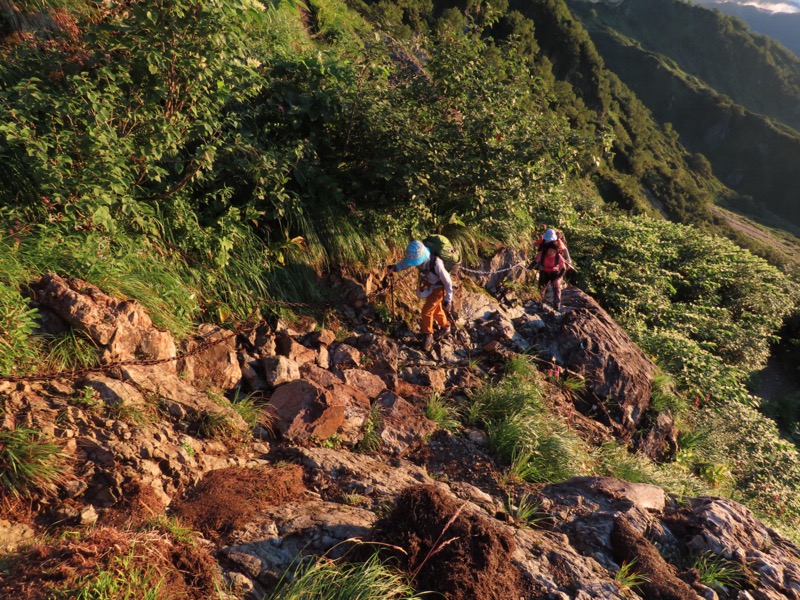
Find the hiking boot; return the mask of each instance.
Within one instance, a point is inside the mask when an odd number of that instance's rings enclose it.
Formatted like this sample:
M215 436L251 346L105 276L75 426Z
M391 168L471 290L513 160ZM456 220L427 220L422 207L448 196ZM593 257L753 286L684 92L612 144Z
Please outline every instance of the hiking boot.
M442 339L447 336L450 332L450 326L446 326L448 327L441 328L438 330L433 334L433 338L437 341Z
M423 350L427 352L431 350L433 343L434 339L433 334L426 334L423 339L422 346Z

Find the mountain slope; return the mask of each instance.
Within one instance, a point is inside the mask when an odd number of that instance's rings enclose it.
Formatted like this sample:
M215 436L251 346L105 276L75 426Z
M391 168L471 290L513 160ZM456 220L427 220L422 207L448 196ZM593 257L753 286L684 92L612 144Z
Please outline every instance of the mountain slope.
M723 13L738 18L747 23L752 30L777 41L800 56L800 12L782 12L765 10L755 6L734 1L712 0L695 0L695 3L711 9L717 9Z
M704 9L666 0L650 3L628 0L616 6L575 2L570 4L585 23L606 64L622 78L648 106L659 121L673 125L688 148L707 156L720 180L739 192L752 197L760 209L773 212L797 225L800 221L797 192L793 183L800 154L800 135L795 128L800 122L800 60L763 38L753 37L738 22Z

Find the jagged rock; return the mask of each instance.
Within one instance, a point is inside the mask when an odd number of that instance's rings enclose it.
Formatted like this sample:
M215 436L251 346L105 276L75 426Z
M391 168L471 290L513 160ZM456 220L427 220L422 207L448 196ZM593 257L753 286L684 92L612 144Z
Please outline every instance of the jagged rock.
M0 519L0 554L11 554L28 544L32 543L35 537L35 533L33 529L27 525L22 523L13 523L4 519Z
M373 399L379 396L387 387L385 383L380 377L362 369L353 368L355 369L347 369L342 372L345 382L351 386L365 394L368 398Z
M524 280L528 273L525 267L528 261L523 252L507 248L497 250L491 258L482 262L475 270L485 272L486 274L470 274L481 286L489 290L494 290L507 281L519 281Z
M114 406L125 405L140 407L146 405L146 400L136 387L125 382L98 374L91 374L83 381L83 385L96 391L102 400L108 405Z
M341 343L336 346L330 357L330 363L332 367L341 367L339 368L356 367L361 366L362 358L361 352L357 349L345 343Z
M229 332L208 324L202 324L198 331L200 339L191 340L186 346L185 351L190 353L201 344L208 343L214 344L195 354L191 354L178 361L177 368L185 380L196 386L210 386L225 390L232 389L241 382L242 372L237 358L235 337Z
M305 336L302 341L304 345L316 349L322 346L329 346L336 341L336 337L334 333L325 329L315 331Z
M570 544L570 540L565 535L554 532L525 529L514 530L516 549L511 558L537 591L530 597L572 600L623 600L627 598L609 578L604 576L604 569L593 558L579 554Z
M628 439L632 435L650 403L652 388L651 384L657 368L628 336L595 301L578 289L571 286L563 292L562 303L571 308L563 316L556 313L544 315L549 326L536 336L535 343L539 351L546 356L554 356L559 364L570 370L581 374L586 379L586 389L582 394L583 400L577 404L583 413L599 409L605 416L606 424L612 426L621 437Z
M86 333L98 344L104 347L102 358L107 361L133 360L142 358L153 359L171 358L176 356L176 348L171 333L155 329L149 317L138 302L130 300L119 300L107 295L95 286L77 279L64 279L50 272L31 285L34 301L39 305L47 307L76 329ZM175 370L174 363L168 362L163 365L164 369Z
M658 598L666 600L696 600L698 596L691 587L679 578L675 567L666 562L652 543L645 538L643 534L630 525L625 518L617 518L611 534L611 542L615 558L620 565L626 562L631 563L635 562L637 569L645 578L638 587L644 594L644 598Z
M413 384L427 388L436 393L440 393L444 392L446 387L447 375L445 369L426 367L409 367L402 370L399 374L400 378L405 381Z
M678 450L678 443L677 441L678 431L673 419L668 413L662 413L657 416L654 426L647 431L645 437L638 442L637 447L638 451L647 456L656 462L666 462L674 458Z
M247 388L251 391L265 391L269 389L267 382L261 375L256 367L261 367L260 361L252 359L248 354L242 353L240 357L240 361L242 376L247 385Z
M276 346L276 350L277 354L286 357L299 365L316 362L317 357L317 353L313 350L297 342L288 335L285 331L280 331L275 338Z
M276 350L275 336L268 324L261 322L249 334L248 339L253 351L263 358L275 356Z
M366 495L373 495L379 498L392 498L410 485L423 484L444 485L432 479L424 469L402 459L393 459L391 463L373 458L364 454L358 454L320 447L298 449L303 466L311 470L324 473L338 485L347 485L352 491Z
M300 378L300 369L298 363L293 360L282 355L279 355L271 358L266 358L262 360L262 364L266 383L271 387L275 388L283 384Z
M248 429L247 425L239 415L229 407L222 406L213 401L205 394L188 385L174 373L158 368L132 365L119 368L123 381L130 381L139 388L153 394L166 402L168 411L179 420L188 419L192 420L207 414L224 415L228 420L230 426L240 431L244 431Z
M273 416L275 429L289 440L297 441L314 439L325 440L338 433L346 443L355 443L360 438L360 429L370 412L370 403L368 398L353 388L342 384L335 384L327 389L309 381L298 380L280 386L271 397L268 409Z
M458 311L460 323L471 324L476 321L481 320L485 320L498 310L499 304L496 299L487 294L460 290L455 297L454 302Z
M388 452L395 455L402 454L410 447L418 443L437 429L436 424L425 417L420 410L391 391L384 391L376 401L376 405L380 407L382 425L380 431L383 449Z
M629 523L642 533L656 529L661 532L662 528L653 514L662 511L665 506L665 494L662 488L646 484L634 484L611 478L587 477L575 477L560 484L545 486L541 492L546 501L546 509L559 523L559 530L568 535L573 547L583 555L592 557L607 570L613 571L617 568L611 556L612 552L611 534L617 518L624 515Z
M758 594L768 594L762 597L800 599L800 548L784 539L757 520L749 509L731 500L719 498L697 498L692 503L691 513L686 515L689 550L698 553L710 552L746 565L759 576Z
M343 377L338 374L322 368L312 363L308 363L300 367L300 373L302 378L309 380L325 388L331 388L336 384L344 383Z
M353 547L344 541L354 539L368 540L376 518L373 512L361 508L317 500L311 500L306 502L287 502L278 507L270 507L261 511L256 522L251 523L238 532L236 542L223 549L222 554L225 558L268 589L272 589L299 556L325 554L331 558L338 558Z

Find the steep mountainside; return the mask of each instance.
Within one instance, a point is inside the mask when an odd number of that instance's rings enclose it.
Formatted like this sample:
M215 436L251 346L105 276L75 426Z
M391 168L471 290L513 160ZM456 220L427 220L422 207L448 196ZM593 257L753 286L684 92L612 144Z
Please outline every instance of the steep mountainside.
M751 196L761 208L772 211L795 224L800 223L796 189L793 183L800 150L800 135L795 129L800 121L800 59L764 38L750 35L741 23L705 9L667 0L651 3L629 0L616 5L573 2L571 6L584 22L606 64L631 87L659 120L673 125L688 148L707 156L719 178L741 193Z
M776 40L799 56L800 52L800 12L790 12L766 10L750 4L733 1L711 0L695 0L694 3L713 9L717 9L725 14L736 17L747 23L751 30Z

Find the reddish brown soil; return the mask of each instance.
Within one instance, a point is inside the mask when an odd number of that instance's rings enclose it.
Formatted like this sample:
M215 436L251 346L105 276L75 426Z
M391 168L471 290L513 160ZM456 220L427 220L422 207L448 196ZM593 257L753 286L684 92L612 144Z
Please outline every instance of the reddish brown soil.
M515 548L512 534L481 515L462 513L462 506L434 486L415 486L405 490L399 495L394 510L376 526L374 540L401 547L407 554L396 555L401 565L411 576L417 589L441 592L450 600L515 600L526 596L521 573L513 566L511 555Z
M423 447L415 451L408 459L423 467L434 477L452 482L461 481L469 483L488 493L495 495L500 494L500 487L497 482L503 470L489 455L461 436L450 434L442 430L438 430Z
M196 487L190 491L186 499L175 504L175 514L212 539L219 539L252 521L259 512L267 507L302 498L306 489L303 480L303 468L298 465L288 465L261 469L252 469L233 467L208 472Z
M654 600L696 600L697 595L688 584L678 578L675 568L663 559L653 544L646 539L639 533L625 519L617 519L611 538L615 558L619 563L636 561L634 569L649 579L637 586L638 592L646 598Z
M137 527L165 513L166 507L164 503L152 487L137 482L133 482L126 485L123 490L124 498L111 509L103 513L99 521L100 525L122 527Z
M218 584L216 562L208 552L198 546L172 542L166 535L151 533L134 534L112 528L98 528L79 538L67 537L34 547L16 560L8 576L0 580L0 597L33 600L57 597L74 597L73 593L88 588L101 572L115 572L124 583L128 578L124 575L135 571L148 575L145 581L127 597L143 597L146 591L158 590L158 598L165 600L205 600L214 596Z

